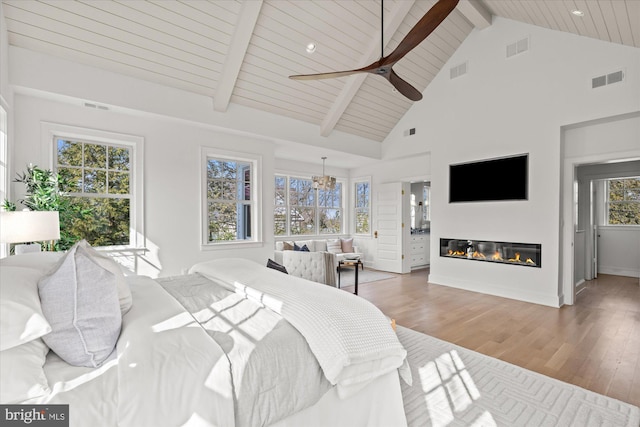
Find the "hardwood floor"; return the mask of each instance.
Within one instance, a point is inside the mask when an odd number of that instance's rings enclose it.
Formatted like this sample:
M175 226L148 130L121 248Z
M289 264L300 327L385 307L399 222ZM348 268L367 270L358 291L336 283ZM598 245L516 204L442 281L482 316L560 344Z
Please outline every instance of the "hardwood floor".
M576 304L558 309L427 283L428 270L419 270L406 275L399 275L395 278L359 285L359 295L375 304L388 316L396 319L398 324L543 374L635 405L640 407L640 287L638 278L607 275L600 275L598 279L587 282L585 290L578 295ZM353 291L352 287L344 287L348 291Z

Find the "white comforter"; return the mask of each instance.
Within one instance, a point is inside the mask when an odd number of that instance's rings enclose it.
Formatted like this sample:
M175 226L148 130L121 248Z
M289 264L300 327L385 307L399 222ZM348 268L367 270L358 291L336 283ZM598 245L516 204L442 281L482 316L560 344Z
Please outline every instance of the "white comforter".
M224 352L193 319L182 306L154 281L148 278L136 277L130 281L134 304L123 320L123 327L114 358L97 369L72 367L59 359L52 351L43 367L53 393L30 403L58 403L70 405L70 421L72 426L184 426L214 426L225 427L234 425L234 407L230 366Z
M386 373L400 368L404 379L410 384L410 373L405 361L407 354L382 312L366 300L331 287L282 274L245 259L222 259L197 264L191 268L191 272L196 272L228 285L237 292L264 305L281 315L304 336L330 383L338 386L341 395L347 396L372 380Z

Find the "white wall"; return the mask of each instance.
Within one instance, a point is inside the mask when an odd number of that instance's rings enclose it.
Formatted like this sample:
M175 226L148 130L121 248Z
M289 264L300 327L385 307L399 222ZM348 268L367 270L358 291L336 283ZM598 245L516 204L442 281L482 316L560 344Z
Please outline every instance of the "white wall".
M541 28L494 17L493 26L481 31L473 31L451 58L448 65L469 61L469 74L450 81L447 64L425 90L423 101L415 104L383 143L383 159L425 152L431 152L432 237L431 242L431 282L554 306L562 304L562 291L559 285L560 267L560 239L561 129L563 125L640 110L640 49L632 48ZM447 198L449 164L508 155L529 152L529 201L449 204ZM439 258L439 238L452 238L542 243L542 269ZM626 82L597 91L590 89L591 78L621 68L626 70ZM506 59L506 44L530 36L530 51ZM424 135L420 140L404 137L404 130L416 126L416 135ZM479 177L469 185L491 185L493 177Z
M251 259L263 263L273 252L273 198L269 196L274 192L273 178L274 172L273 145L267 141L222 131L201 125L178 122L159 117L148 117L86 108L81 106L24 95L15 95L15 135L16 145L13 159L16 169L21 172L30 161L46 168L51 166L50 155L42 149L40 125L44 121L145 137L144 173L146 246L150 251L138 260L138 272L152 276L180 274L182 270L201 260L238 256ZM252 153L262 154L262 180L263 198L262 203L264 244L248 249L216 250L201 250L200 199L200 150L202 146Z

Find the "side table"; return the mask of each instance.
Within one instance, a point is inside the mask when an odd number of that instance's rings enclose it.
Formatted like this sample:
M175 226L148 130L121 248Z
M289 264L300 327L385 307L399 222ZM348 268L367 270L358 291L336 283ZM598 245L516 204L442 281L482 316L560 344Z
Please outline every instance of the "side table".
M359 267L363 267L363 263L359 258L354 260L340 260L338 263L338 288L341 288L341 271L344 266L349 266L349 267L353 266L355 271L355 294L358 295L358 275Z

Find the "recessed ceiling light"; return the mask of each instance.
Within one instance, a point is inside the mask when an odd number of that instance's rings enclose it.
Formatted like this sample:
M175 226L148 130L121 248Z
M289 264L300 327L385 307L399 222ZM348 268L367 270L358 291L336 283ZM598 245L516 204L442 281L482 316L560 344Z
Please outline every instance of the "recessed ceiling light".
M306 46L306 51L309 53L314 53L316 50L316 45L313 43L308 43Z
M584 12L580 10L576 9L575 9L570 12L575 16L582 17L584 16Z

